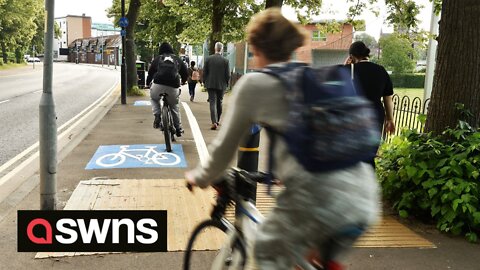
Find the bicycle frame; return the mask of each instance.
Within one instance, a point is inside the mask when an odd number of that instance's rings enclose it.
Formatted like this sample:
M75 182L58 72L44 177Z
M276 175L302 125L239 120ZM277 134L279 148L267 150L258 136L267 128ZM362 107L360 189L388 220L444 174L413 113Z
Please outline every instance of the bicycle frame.
M233 224L225 218L221 218L221 222L225 225L227 229L226 233L227 237L217 256L212 264L211 270L219 270L223 269L226 257L228 254L228 250L234 245L235 241L240 240L245 247L247 252L247 265L251 258L254 236L257 229L257 225L261 224L266 219L255 206L252 202L244 200L236 201L236 206L240 208L238 211L240 214L236 216L234 224ZM297 258L297 266L298 266L305 270L318 270L304 258ZM232 255L230 266L233 269L238 269L241 265L241 258L239 252L237 252Z
M263 222L265 218L250 200L253 191L249 188L256 182L264 182L266 175L262 173L249 173L245 171L237 169L230 169L222 180L212 186L218 191L216 203L211 214L211 220L219 222L223 225L223 229L227 236L223 244L212 265L211 270L219 270L228 265L229 269L243 269L245 262L247 267L252 257L253 238L257 229L257 225ZM317 250L311 250L313 255L298 255L295 259L297 269L311 270L322 269L341 269L339 264L334 260L336 253L340 249L350 247L360 235L364 233L365 227L361 224L351 224L341 227L326 240L325 244L320 251L323 257L319 259ZM233 224L225 218L226 207L234 202L237 208L235 220ZM192 246L199 228L208 223L203 222L197 228L189 241L189 248ZM185 258L186 267L189 267L189 257ZM190 249L185 254L191 254ZM191 186L187 186L191 191ZM322 268L320 263L324 264ZM321 263L320 259L324 259Z

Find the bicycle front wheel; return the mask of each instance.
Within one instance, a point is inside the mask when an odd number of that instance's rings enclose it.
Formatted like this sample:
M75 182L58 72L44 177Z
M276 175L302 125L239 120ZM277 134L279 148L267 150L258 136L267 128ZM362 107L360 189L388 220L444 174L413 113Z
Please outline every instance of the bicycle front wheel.
M171 129L170 115L169 107L167 106L163 106L162 109L162 113L161 111L162 118L163 132L165 141L166 149L167 152L171 152L172 151L171 144Z
M244 269L246 262L246 251L244 245L236 233L232 236L229 237L226 233L227 229L221 221L217 220L206 220L199 224L195 229L190 237L184 257L184 262L183 269L186 270L235 270L240 270ZM206 246L211 245L209 246L219 245L215 249L221 248L213 251ZM200 251L202 250L210 250L208 251Z

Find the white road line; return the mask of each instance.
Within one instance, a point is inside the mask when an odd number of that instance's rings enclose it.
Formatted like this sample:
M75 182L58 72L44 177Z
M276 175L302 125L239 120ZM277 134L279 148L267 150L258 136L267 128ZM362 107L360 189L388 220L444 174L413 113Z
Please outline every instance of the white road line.
M43 91L44 90L40 90L33 92L34 93L39 93Z
M3 100L5 101L0 101L0 104L5 103L11 101L9 100Z
M202 166L205 166L208 158L209 157L209 153L205 142L197 121L194 115L189 106L186 102L182 102L183 105L190 125L196 146L199 156L200 162Z
M78 121L70 127L70 128L58 135L57 140L65 136L67 133L82 121L77 119L88 110L105 99L105 97L112 93L119 81L116 81L114 85L103 95L88 107L57 129L57 133L74 121ZM0 179L0 186L4 184L10 177L25 167L30 161L39 156L39 150L33 154L25 161L1 178ZM37 142L13 158L4 164L0 168L0 174L6 169L19 160L23 158L27 154L40 145L38 141ZM92 111L83 116L82 118L87 117Z

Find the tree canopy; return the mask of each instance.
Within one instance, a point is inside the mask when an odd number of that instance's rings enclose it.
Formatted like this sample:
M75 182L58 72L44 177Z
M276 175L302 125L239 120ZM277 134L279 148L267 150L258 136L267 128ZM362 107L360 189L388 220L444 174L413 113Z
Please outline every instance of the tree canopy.
M27 0L23 1L7 0L0 0L0 43L3 62L15 60L15 62L19 62L23 61L23 54L29 50L35 44L39 51L43 51L43 38L44 16L43 0Z
M379 44L382 51L379 61L387 70L391 70L395 73L412 73L415 66L414 57L416 53L414 49L413 49L409 40L397 34L390 34L392 35L385 36L380 39Z

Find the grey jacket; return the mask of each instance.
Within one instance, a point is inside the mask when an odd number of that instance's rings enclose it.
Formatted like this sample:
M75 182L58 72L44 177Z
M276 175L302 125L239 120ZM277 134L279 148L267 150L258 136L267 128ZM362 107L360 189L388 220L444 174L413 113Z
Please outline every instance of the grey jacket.
M207 89L214 89L225 90L228 85L230 77L229 65L229 61L219 54L215 54L208 57L205 62L203 74L204 84Z

